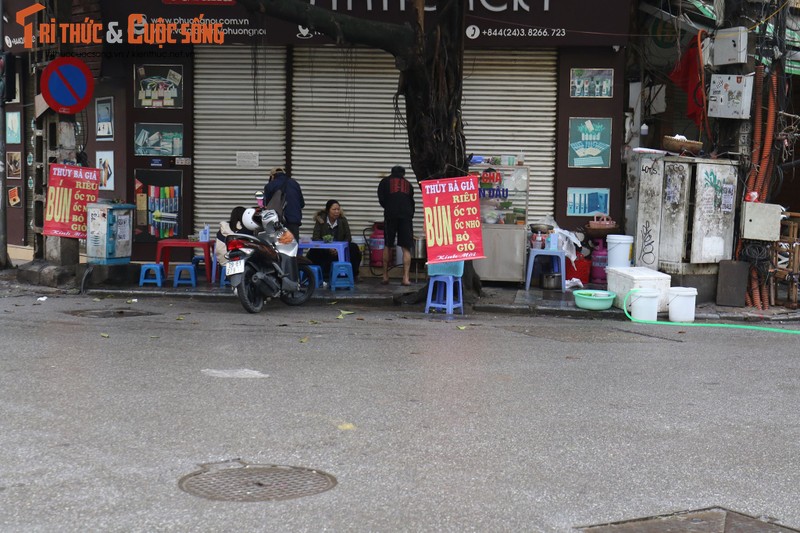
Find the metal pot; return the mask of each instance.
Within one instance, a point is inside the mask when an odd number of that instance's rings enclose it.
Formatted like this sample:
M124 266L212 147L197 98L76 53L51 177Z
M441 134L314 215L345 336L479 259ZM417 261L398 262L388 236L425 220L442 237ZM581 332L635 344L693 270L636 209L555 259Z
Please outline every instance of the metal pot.
M545 224L530 224L529 227L532 233L548 233L554 229L553 226Z
M549 290L561 289L561 273L553 273L551 274L543 274L541 283L542 289Z
M412 259L426 259L427 257L426 238L415 238L414 243L414 248L412 251Z

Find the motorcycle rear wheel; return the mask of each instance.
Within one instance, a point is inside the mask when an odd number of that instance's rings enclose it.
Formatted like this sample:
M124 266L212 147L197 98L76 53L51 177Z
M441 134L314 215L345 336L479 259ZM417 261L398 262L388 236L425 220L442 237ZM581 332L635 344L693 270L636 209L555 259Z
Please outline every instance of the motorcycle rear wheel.
M308 265L302 264L298 266L299 280L299 289L291 293L282 293L280 298L286 305L295 306L301 305L309 300L314 293L315 285L315 277L313 272Z
M243 273L241 285L238 287L237 294L244 309L250 313L258 313L262 310L264 303L264 297L256 285L252 280L257 271L252 265L247 264Z

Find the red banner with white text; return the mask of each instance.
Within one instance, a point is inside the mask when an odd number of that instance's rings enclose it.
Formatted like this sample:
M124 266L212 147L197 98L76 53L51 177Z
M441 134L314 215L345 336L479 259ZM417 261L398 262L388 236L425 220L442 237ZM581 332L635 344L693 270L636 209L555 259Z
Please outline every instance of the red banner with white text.
M43 234L51 236L86 239L87 204L97 202L101 169L54 164L50 166Z
M478 180L476 176L465 176L461 177L425 181L421 182L428 263L441 263L484 258L478 194Z

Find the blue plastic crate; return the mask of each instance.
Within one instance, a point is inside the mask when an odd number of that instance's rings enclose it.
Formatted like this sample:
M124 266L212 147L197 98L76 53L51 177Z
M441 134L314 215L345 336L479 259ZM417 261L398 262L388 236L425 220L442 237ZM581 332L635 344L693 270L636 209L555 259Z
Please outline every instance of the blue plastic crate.
M449 275L457 277L461 277L463 275L464 265L464 261L454 261L454 262L427 264L427 271L429 276L445 275Z

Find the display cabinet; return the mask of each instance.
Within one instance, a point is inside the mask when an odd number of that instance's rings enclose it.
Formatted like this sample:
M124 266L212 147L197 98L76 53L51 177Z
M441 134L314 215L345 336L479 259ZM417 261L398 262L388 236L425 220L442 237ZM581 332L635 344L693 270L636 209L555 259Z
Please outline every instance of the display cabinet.
M530 179L529 168L525 166L495 166L481 165L472 168L472 172L479 176L479 195L483 233L483 247L486 258L474 261L475 272L484 280L521 282L525 281L525 264L527 248L527 214L529 183Z

